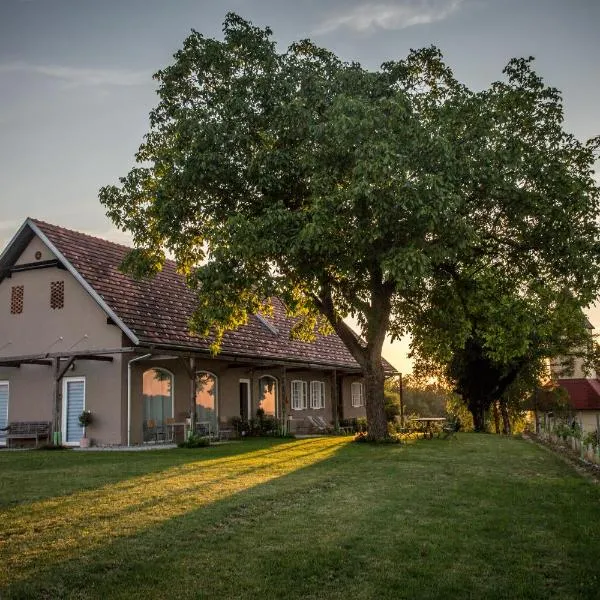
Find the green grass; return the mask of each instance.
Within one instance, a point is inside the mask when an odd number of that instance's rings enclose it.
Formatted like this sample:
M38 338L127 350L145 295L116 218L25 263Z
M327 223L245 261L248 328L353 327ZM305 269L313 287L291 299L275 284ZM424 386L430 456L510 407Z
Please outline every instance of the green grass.
M442 440L420 441L409 446L353 444L346 437L290 441L251 440L212 448L131 453L0 452L0 598L313 598L599 598L600 493L598 485L580 477L551 453L526 441L468 433L448 442Z

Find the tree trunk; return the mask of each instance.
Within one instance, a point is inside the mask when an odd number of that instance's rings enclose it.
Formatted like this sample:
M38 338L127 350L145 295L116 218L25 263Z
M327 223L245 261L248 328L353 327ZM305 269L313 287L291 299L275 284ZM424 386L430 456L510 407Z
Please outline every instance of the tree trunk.
M500 406L502 416L503 426L503 435L511 435L511 426L507 407L506 403L501 401Z
M363 371L366 402L366 411L368 435L369 439L375 441L384 439L388 435L384 396L384 373L381 361L381 357L377 360L368 360Z
M493 411L495 428L495 432L498 436L500 433L500 417L499 413L498 404L497 402L493 402Z
M485 409L483 403L479 402L469 402L468 405L469 410L472 414L473 420L474 431L479 432L485 432Z

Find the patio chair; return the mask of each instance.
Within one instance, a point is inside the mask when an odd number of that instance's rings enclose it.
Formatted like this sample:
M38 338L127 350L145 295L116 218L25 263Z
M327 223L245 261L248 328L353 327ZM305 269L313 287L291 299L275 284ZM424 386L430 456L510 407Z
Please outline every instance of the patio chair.
M328 428L325 426L316 419L318 418L313 416L307 415L306 418L312 427L316 429L321 432L322 431L324 431Z
M321 427L327 430L331 429L331 425L321 416L317 416L312 417L321 425Z
M143 442L147 442L152 440L157 441L156 425L156 421L153 419L149 419L144 422L143 427Z

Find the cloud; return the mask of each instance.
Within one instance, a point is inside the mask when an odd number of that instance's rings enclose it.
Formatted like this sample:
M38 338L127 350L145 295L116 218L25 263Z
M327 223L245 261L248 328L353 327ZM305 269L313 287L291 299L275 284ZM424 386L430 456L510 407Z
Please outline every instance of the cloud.
M61 80L72 86L137 86L152 83L151 72L122 69L117 68L113 69L85 68L54 65L40 65L23 62L0 63L0 73L21 73L44 76Z
M314 33L319 34L329 33L341 28L347 28L359 32L363 32L376 29L399 30L413 26L431 23L443 20L459 9L464 0L403 0L398 4L378 4L372 3L359 5L349 12L335 16L325 21Z

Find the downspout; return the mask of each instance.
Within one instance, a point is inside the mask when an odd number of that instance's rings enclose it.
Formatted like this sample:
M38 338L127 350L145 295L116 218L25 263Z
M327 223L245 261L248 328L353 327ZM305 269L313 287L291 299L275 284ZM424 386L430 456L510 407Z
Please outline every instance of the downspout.
M127 447L131 446L131 365L135 362L153 356L150 352L141 356L136 357L128 361L128 374L127 405Z

